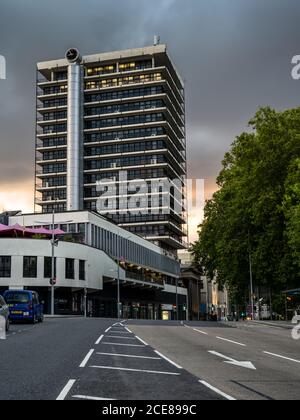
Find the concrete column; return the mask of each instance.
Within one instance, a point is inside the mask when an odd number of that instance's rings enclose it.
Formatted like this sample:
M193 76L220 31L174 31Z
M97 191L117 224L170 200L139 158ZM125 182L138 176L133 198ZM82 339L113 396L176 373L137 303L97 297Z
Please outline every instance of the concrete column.
M67 147L67 211L75 211L82 210L83 206L83 190L83 136L82 121L83 117L82 92L82 85L83 81L81 65L77 62L73 63L70 63L68 67L68 124Z

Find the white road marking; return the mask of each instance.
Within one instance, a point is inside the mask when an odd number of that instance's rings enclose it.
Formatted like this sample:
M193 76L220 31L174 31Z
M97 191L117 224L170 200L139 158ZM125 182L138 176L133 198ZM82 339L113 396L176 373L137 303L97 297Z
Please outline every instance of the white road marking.
M195 329L194 327L193 331L197 332L204 335L208 335L209 334L205 332L198 329Z
M128 334L132 334L132 333L120 331L111 331L111 333L125 334L130 335Z
M110 327L106 329L105 333L108 333L111 329L113 327Z
M238 342L234 341L221 337L215 337L219 340L220 340L230 343L235 344L242 347L247 347L246 345Z
M209 389L213 391L219 395L230 401L236 401L236 399L230 396L216 388L204 381L200 381L202 380L198 381L203 385Z
M125 326L125 330L132 334L132 331L126 327Z
M136 347L145 348L145 346L143 345L126 344L124 343L116 343L102 342L102 344L107 345L122 346L132 347Z
M101 369L116 370L132 372L149 373L154 374L158 374L175 376L179 376L181 374L179 373L168 372L156 371L146 370L134 369L122 368L118 367L100 366L90 366L90 368Z
M280 355L264 351L263 353L268 355L272 356L286 360L291 361L295 363L300 364L300 361L295 359L290 358Z
M76 381L76 380L71 379L73 380L69 380L67 384L63 389L59 396L58 396L56 400L59 401L64 401L70 391L74 385Z
M209 351L208 353L212 354L225 360L224 364L225 363L239 367L240 367L252 370L256 370L256 368L252 363L248 361L242 362L237 361L229 357L225 356L224 355L214 351Z
M82 395L76 395L72 396L72 398L84 400L97 401L114 401L114 399L104 398L95 397Z
M135 336L136 339L140 341L140 342L146 346L148 346L148 343L147 343L143 340L137 336Z
M104 338L104 334L103 336L102 334L96 342L95 345L99 345L103 338Z
M136 339L131 337L115 336L110 336L112 335L108 336L107 334L106 338L114 338L126 340L134 340Z
M89 360L93 354L95 350L93 349L91 350L90 350L82 362L79 367L82 368L84 368L87 364Z
M97 355L111 356L118 357L133 358L140 359L157 360L161 360L161 358L159 357L153 357L141 356L137 356L121 354L106 353L102 353L98 352Z
M182 369L182 367L171 360L167 357L162 354L156 350L155 349L155 353L161 357L174 366L179 369Z

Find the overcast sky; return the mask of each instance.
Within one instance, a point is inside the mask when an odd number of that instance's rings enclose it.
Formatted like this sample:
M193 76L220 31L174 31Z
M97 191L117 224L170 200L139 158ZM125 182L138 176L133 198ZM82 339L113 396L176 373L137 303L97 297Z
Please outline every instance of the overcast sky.
M35 105L35 68L36 62L48 59L62 58L66 49L72 46L78 47L83 55L100 52L152 45L154 34L160 34L162 42L168 44L170 53L186 83L188 136L189 177L205 179L207 197L215 188L215 181L223 156L236 136L247 128L247 123L260 105L270 105L280 110L300 105L300 83L291 79L291 58L300 52L300 0L87 0L0 0L0 55L5 55L7 62L7 81L0 80L0 210L19 207L31 212L33 200ZM194 223L201 217L199 208L192 216Z

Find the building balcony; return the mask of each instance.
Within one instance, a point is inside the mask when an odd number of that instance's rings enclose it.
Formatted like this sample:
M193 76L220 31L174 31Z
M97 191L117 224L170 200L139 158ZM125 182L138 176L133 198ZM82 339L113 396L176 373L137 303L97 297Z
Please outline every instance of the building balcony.
M44 103L39 103L38 102L37 107L38 112L42 114L48 112L63 111L67 109L67 103L61 105L45 106Z
M166 99L167 95L166 93L153 93L155 94L148 95L136 96L132 96L121 98L100 101L88 102L85 101L84 104L85 108L101 105L102 106L112 105L116 105L124 103L129 103L143 101Z
M39 126L41 126L50 124L67 123L67 117L63 118L53 119L46 119L42 117L38 117L36 121Z
M147 114L160 113L167 112L167 108L165 107L156 107L154 106L150 108L144 108L128 111L120 112L122 111L117 111L105 114L91 115L85 115L84 118L86 121L93 120L100 120L109 118L109 119L113 117L114 118L126 116L139 115Z
M38 131L37 130L37 134L36 132L37 137L44 138L56 136L67 136L67 131L61 131L49 130L51 131L44 133L46 132Z
M40 192L51 191L66 189L67 187L66 185L56 186L46 186L42 183L36 183L35 187L36 191Z
M38 205L56 204L62 204L66 203L66 198L51 198L47 200L44 200L40 198L35 198L35 204Z
M145 239L152 241L156 241L163 242L175 249L179 250L183 249L187 249L189 248L189 244L181 239L180 239L174 235L157 236L153 235L147 235L146 234Z

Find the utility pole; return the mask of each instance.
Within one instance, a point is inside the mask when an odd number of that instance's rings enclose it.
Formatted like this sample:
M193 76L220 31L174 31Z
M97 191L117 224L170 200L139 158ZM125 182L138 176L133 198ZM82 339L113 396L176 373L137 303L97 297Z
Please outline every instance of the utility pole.
M120 240L118 240L118 271L117 288L117 317L119 321L120 319L120 262L121 258L120 251Z
M178 299L178 278L176 278L176 320L179 321L179 314Z
M251 251L249 251L249 258L250 276L250 284L251 302L252 320L254 320L254 296L253 279L252 261Z
M52 251L51 278L51 315L54 316L55 314L55 284L54 286L55 278L55 232L54 234L55 226L55 210L53 207L52 220L52 241L51 243Z

